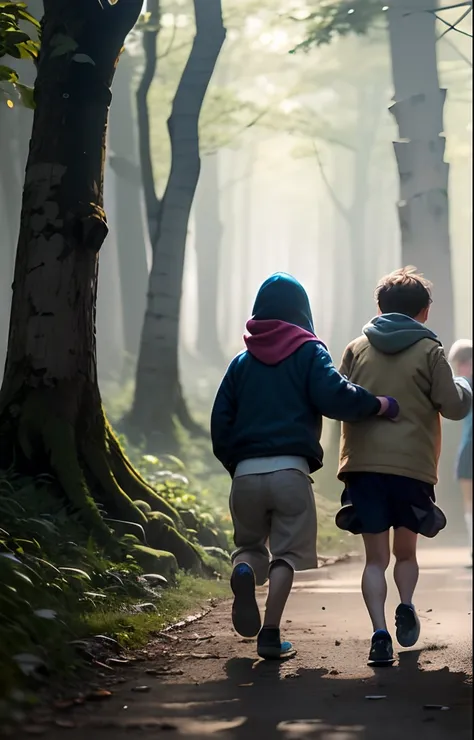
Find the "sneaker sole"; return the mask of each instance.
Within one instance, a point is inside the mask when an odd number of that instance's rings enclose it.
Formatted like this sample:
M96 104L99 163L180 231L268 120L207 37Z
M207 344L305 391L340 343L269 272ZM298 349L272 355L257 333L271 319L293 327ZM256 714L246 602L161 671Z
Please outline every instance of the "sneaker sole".
M287 651L282 651L278 648L272 648L262 648L257 650L257 653L260 658L267 660L283 660L291 658L295 656L297 652L296 649L293 648Z
M261 628L261 617L255 595L255 578L253 572L249 569L240 573L236 568L232 575L230 584L234 595L234 601L232 609L232 620L234 628L242 637L251 638L257 636Z
M390 659L382 660L369 660L366 664L370 667L388 667L392 666L395 661L395 657Z

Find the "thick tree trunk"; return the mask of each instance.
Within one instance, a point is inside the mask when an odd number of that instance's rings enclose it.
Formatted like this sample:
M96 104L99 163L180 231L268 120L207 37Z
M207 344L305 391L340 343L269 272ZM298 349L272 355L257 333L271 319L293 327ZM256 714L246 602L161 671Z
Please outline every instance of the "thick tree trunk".
M132 101L132 81L133 63L126 49L121 57L114 82L114 92L110 118L110 135L111 165L115 172L116 232L120 274L125 350L134 360L138 355L141 328L145 311L148 276L147 255L142 193Z
M220 0L194 0L196 23L196 33L192 48L175 96L168 125L172 152L171 171L161 206L159 218L159 235L153 253L153 263L150 276L145 319L142 333L133 406L127 421L130 428L139 430L150 444L160 450L173 448L176 442L174 421L177 416L186 428L194 427L185 406L179 379L178 356L179 322L185 250L190 212L199 176L200 166L198 124L202 103L225 37Z
M54 473L72 509L81 513L83 522L100 543L112 543L111 534L94 500L101 501L109 516L142 524L151 539L150 544L162 544L162 529L155 521L150 523L131 499L147 500L153 508L179 520L177 514L138 476L124 456L103 412L97 381L95 330L95 313L99 250L108 230L103 205L103 168L111 81L125 37L134 24L142 7L141 0L122 0L116 5L89 0L73 3L68 0L46 0L42 42L35 93L36 108L24 190L20 231L15 269L7 361L0 396L0 468L14 464L23 470ZM58 53L57 39L67 28L74 34L74 50ZM189 543L185 543L183 565L199 559Z
M220 211L219 156L217 152L206 156L202 161L201 172L196 193L195 214L195 236L197 267L198 320L197 335L197 353L202 360L219 368L226 364L220 344L218 328L218 302L221 242L223 231Z
M402 242L402 263L414 265L434 282L435 290L431 320L443 343L448 347L454 339L453 291L450 246L448 190L449 166L444 160L445 145L443 113L446 91L440 89L437 69L435 17L432 0L392 0L388 13L395 104L390 107L398 126L399 138L394 144L400 179L400 191L398 207Z

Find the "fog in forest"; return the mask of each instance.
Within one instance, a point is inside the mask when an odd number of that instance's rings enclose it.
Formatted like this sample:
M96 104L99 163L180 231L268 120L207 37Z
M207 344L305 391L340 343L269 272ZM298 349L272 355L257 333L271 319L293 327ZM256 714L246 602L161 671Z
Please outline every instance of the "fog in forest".
M337 363L344 347L375 314L373 294L378 278L403 264L397 203L400 198L399 176L393 143L398 137L396 120L389 110L394 93L388 30L382 16L365 35L336 36L328 43L306 51L298 48L308 32L299 3L286 2L277 11L269 4L228 0L223 8L227 34L205 97L199 125L201 171L188 226L180 319L180 377L189 407L205 427L218 381L231 358L243 348L242 337L258 285L274 271L287 271L300 280L310 295L316 332L326 342ZM136 94L145 70L143 30L139 23L127 40L113 84L105 181L105 206L110 230L101 252L97 312L97 338L100 385L105 406L114 419L130 406L144 316L151 255L139 151ZM455 322L454 337L472 337L472 200L471 15L459 25L460 32L443 33L446 24L436 23L439 86L448 91L444 108L445 161L449 163L449 222ZM162 2L156 68L148 95L151 155L157 196L162 197L170 171L170 147L167 126L171 105L191 47L195 26L191 1ZM11 148L2 147L0 285L0 355L5 356L14 254L18 229L22 181L32 113L19 107L8 118L2 110L0 124L10 137ZM419 267L428 278L439 273L439 252L428 244ZM437 316L450 312L442 303L439 280L433 289ZM456 8L442 13L448 24L459 20Z
M232 29L234 8L229 4L230 29L209 88L201 121L201 172L188 233L180 334L185 388L188 392L196 380L194 359L198 358L204 379L211 367L221 372L232 356L243 348L242 337L258 286L272 271L288 271L301 281L310 295L317 334L327 342L337 360L346 344L375 313L372 294L379 277L401 265L400 236L396 206L399 184L392 142L398 134L389 107L393 95L387 34L381 32L374 38L344 38L310 53L289 54L303 31L296 23L247 16L243 28ZM450 223L455 305L455 330L457 336L471 336L472 264L472 149L471 68L462 55L470 55L470 39L456 34L438 42L440 84L448 90L445 109L446 158L450 165ZM130 212L144 203L138 185L132 184L133 202L117 201L120 175L107 166L105 194L110 230L101 258L98 305L98 340L101 383L120 381L126 364L122 296L125 291L141 302L147 286L120 274L116 237L132 217L138 228L138 214ZM160 58L150 105L154 164L161 188L166 180L169 157L166 126L173 91L179 77L192 31L190 8L182 2L183 12L173 27L173 15L164 13ZM135 47L127 60L122 60L114 83L109 146L115 155L114 130L125 126L120 109L127 97L131 104L142 64L140 49ZM140 230L132 232L134 259L150 261L149 248ZM209 252L209 240L216 244L214 254L199 268L200 254ZM126 155L138 168L136 145L130 140ZM176 36L170 43L171 26Z

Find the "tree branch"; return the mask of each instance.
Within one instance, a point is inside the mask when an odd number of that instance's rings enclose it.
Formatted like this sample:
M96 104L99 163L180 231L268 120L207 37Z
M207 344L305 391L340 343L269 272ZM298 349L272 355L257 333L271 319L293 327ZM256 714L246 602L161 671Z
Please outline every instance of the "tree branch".
M434 11L435 18L448 27L437 39L438 41L445 36L451 30L461 34L468 37L472 39L472 34L468 33L457 27L460 22L468 15L472 12L472 7L469 7L463 14L454 24L451 24L442 18Z

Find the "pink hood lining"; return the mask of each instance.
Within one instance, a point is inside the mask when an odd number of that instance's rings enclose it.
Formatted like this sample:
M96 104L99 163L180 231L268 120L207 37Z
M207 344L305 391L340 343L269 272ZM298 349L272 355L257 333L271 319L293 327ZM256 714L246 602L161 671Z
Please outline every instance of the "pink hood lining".
M325 346L317 336L299 326L278 320L256 320L252 319L247 322L246 328L250 334L244 336L244 341L250 354L263 363L269 365L275 365L290 356L305 343L313 341Z

